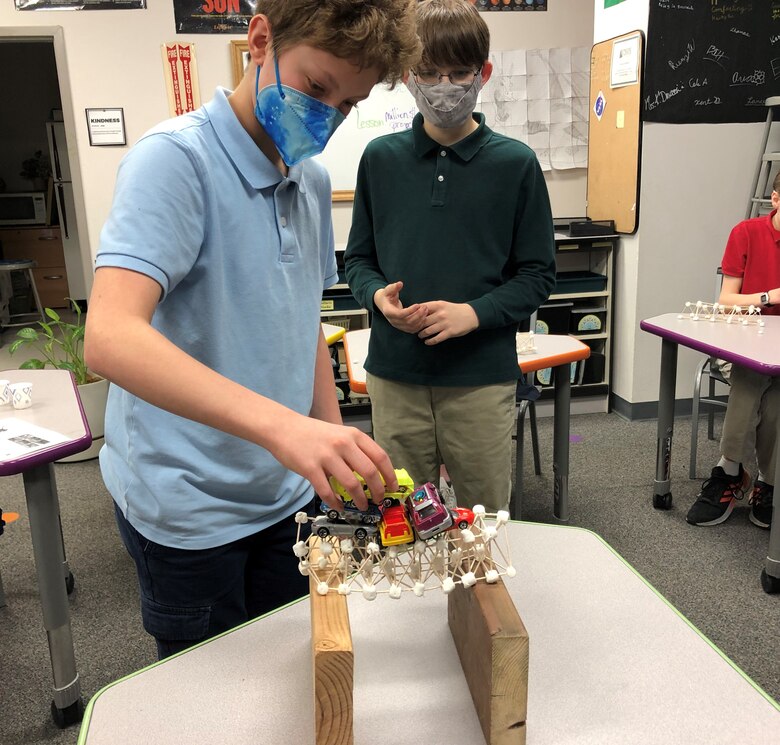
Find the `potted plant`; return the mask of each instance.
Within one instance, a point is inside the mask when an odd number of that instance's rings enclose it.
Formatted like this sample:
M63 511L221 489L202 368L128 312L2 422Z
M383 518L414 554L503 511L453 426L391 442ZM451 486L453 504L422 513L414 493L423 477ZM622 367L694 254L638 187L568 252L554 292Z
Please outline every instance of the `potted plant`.
M93 442L89 449L65 458L58 462L72 462L85 460L96 457L103 443L105 409L108 390L108 381L90 372L85 363L83 353L84 328L81 308L74 300L68 298L76 316L75 323L67 322L54 310L47 307L44 311L49 320L36 322L39 328L26 327L19 330L8 352L13 355L20 347L30 347L38 352L40 356L28 359L20 365L20 369L42 369L47 366L68 370L74 375L82 405L93 437Z
M47 181L51 173L51 166L48 155L45 155L42 150L36 150L32 157L22 161L22 169L19 175L23 178L32 182L35 189L44 189Z

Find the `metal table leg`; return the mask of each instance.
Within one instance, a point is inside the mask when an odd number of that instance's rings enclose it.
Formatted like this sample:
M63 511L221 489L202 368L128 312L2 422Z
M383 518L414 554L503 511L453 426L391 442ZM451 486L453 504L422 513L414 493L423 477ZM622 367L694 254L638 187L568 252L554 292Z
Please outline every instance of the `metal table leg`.
M653 498L653 506L658 509L670 509L672 504L672 496L670 486L670 467L673 433L677 362L678 348L677 344L666 339L662 339L658 418L657 429L657 454Z
M554 368L553 373L555 377L554 390L554 424L553 447L554 501L554 517L561 522L569 522L568 509L569 446L571 384L570 380L571 370L569 363Z
M761 575L761 583L765 592L771 594L780 593L780 525L780 512L776 508L776 500L774 500L770 535L766 563ZM780 449L778 447L775 468L775 483L777 483L777 476L780 472ZM778 437L780 437L780 421L779 428Z
M59 507L53 468L51 463L34 466L23 473L23 477L28 508L32 543L36 567L44 624L48 637L54 685L52 712L55 723L61 727L79 722L83 714L83 704L80 693L80 683L77 671L71 630L66 586L63 580L63 570L65 559L59 516Z

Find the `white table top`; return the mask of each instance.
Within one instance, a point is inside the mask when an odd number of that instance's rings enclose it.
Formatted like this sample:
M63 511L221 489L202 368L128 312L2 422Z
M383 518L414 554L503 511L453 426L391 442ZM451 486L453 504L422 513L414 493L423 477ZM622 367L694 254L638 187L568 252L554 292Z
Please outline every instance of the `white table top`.
M640 326L643 330L687 347L743 366L769 376L780 376L780 316L763 316L765 324L762 330L756 324L744 325L738 322L727 323L723 321L694 320L686 314L668 313L641 321Z
M534 334L534 341L537 351L532 354L518 355L518 363L521 369L525 373L572 362L587 358L590 354L590 348L576 338L566 335ZM366 391L366 372L363 365L367 355L371 329L361 329L347 332L344 337L350 386L362 393Z
M535 371L548 367L553 367L588 358L591 351L590 347L575 337L567 335L534 334L534 344L536 352L529 354L518 354L518 364L523 373ZM527 334L522 336L527 338Z
M511 522L507 530L517 576L505 582L529 633L530 656L527 745L640 745L646 744L776 745L780 728L780 708L750 682L602 540L583 528ZM309 601L305 600L104 688L89 703L79 745L126 745L205 741L212 745L314 743ZM397 601L381 595L374 603L352 595L349 604L355 656L354 731L356 745L389 741L396 745L417 745L422 739L433 745L477 745L484 741L448 627L445 595L430 592L420 599L407 592Z
M0 372L0 379L7 379L13 383L30 381L33 385L32 394L32 405L26 409L15 409L10 403L0 406L0 423L3 418L12 418L59 433L65 437L67 441L44 450L33 452L27 457L0 462L0 476L19 473L32 466L50 462L85 450L93 441L73 378L69 371L52 369L32 370L9 369Z

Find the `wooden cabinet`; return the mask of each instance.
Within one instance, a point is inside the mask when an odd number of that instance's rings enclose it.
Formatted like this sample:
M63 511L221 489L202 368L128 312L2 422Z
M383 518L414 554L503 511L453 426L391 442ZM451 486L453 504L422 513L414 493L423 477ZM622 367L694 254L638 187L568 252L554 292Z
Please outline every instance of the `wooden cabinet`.
M4 259L30 259L35 261L37 265L33 271L37 288L43 307L60 308L68 307L69 290L60 229L56 227L6 228L0 230L0 250Z

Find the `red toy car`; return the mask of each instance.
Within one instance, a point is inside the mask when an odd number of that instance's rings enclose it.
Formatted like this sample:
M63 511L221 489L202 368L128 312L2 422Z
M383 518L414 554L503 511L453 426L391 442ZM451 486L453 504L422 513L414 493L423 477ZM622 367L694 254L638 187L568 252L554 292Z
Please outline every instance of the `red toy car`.
M466 530L474 521L474 514L471 509L459 507L456 507L449 510L453 520L453 529Z
M410 518L415 531L421 540L425 540L453 526L453 519L449 511L443 504L437 488L429 482L420 487L407 499L406 506Z

